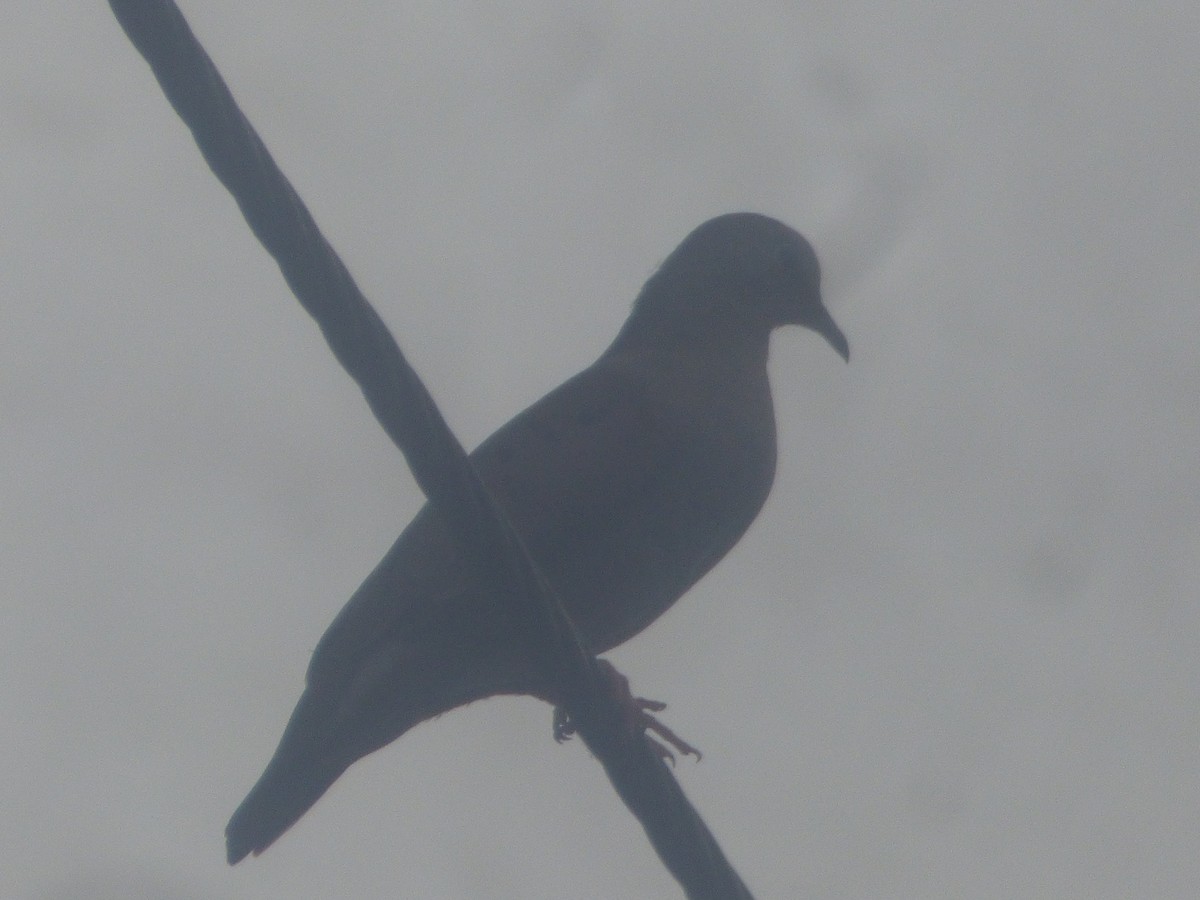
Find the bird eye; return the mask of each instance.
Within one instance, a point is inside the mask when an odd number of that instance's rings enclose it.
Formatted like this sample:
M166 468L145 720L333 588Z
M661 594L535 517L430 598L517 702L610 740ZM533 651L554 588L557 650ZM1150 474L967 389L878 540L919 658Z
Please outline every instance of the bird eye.
M805 252L807 248L795 243L790 242L777 249L775 256L775 273L790 277L800 277L820 284L820 269L818 260L811 251Z

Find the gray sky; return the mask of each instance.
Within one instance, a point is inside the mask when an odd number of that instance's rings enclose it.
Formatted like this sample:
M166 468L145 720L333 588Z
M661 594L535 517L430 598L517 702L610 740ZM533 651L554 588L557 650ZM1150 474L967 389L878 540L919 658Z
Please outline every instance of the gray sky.
M285 3L185 2L185 12L249 114L468 445L600 353L651 270L703 218L737 208L772 213L808 234L824 260L828 302L854 347L849 368L807 331L776 334L771 369L782 437L773 499L741 546L672 611L613 658L641 693L670 701L667 721L706 752L678 774L749 885L762 897L1191 897L1200 879L1200 515L1199 90L1200 11L1175 3L736 3L517 3ZM266 856L226 868L222 827L273 751L319 634L421 503L407 471L214 178L104 4L49 1L0 8L0 245L0 415L0 895L13 898L673 897L674 885L582 746L551 741L549 709L529 699L493 700L444 716L359 764Z

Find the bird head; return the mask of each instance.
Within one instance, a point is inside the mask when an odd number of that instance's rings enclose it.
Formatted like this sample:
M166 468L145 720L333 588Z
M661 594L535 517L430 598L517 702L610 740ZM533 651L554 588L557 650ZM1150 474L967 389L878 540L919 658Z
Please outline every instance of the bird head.
M664 316L681 316L684 302L688 307L686 318L695 324L707 319L722 327L743 327L766 333L783 324L798 324L821 334L846 361L849 356L848 341L821 301L820 266L813 248L804 237L778 220L756 213L729 213L709 220L692 231L646 284L637 303L649 312L659 309Z

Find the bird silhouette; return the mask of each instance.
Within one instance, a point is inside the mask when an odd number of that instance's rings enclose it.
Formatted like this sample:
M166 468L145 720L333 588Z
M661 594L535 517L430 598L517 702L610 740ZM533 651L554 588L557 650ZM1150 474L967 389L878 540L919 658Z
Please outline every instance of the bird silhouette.
M776 428L766 365L771 332L784 324L802 325L822 335L845 360L849 357L847 340L822 304L818 258L804 237L772 217L735 212L712 219L693 230L646 283L618 335L597 361L509 421L470 454L473 464L562 602L589 652L602 653L641 632L716 564L744 534L769 495L776 464ZM557 703L555 688L535 666L525 638L504 612L505 604L477 576L434 508L426 503L332 623L313 653L303 692L270 763L226 827L228 862L264 851L308 810L351 764L425 720L477 699L499 694L530 694Z

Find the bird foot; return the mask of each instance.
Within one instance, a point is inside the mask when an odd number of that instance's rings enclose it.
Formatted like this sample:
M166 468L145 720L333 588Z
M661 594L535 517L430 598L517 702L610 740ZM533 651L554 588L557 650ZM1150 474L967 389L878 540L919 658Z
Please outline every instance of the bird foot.
M598 660L600 674L607 684L607 688L617 699L623 711L622 725L629 734L644 734L651 731L663 741L647 735L650 746L665 761L674 766L675 754L671 748L683 755L693 755L698 762L702 757L701 751L686 742L650 713L663 711L666 707L664 702L633 696L627 679L605 660ZM577 730L566 709L561 706L555 706L553 720L553 737L559 743L567 741Z

